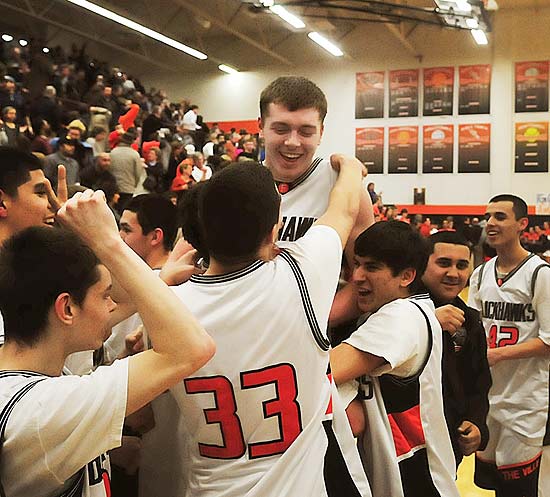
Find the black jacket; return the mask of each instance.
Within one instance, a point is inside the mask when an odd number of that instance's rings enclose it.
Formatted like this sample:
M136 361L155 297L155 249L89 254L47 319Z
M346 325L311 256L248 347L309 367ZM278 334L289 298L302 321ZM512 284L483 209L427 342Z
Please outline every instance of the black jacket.
M458 337L463 334L458 332L454 339L447 331L443 331L442 375L444 408L446 420L458 468L463 456L458 445L458 428L463 421L470 421L478 427L481 433L481 442L478 450L483 450L487 444L489 436L486 420L489 407L488 392L492 384L491 376L487 359L487 345L485 331L478 312L474 309L467 306L458 296L450 304L464 311L465 318L463 340ZM447 304L439 302L432 296L437 308ZM455 342L461 344L455 348Z

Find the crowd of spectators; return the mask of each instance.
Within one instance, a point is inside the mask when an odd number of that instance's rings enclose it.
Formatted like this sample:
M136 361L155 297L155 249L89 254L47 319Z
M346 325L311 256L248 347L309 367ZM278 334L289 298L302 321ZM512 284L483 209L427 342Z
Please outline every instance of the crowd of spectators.
M222 130L218 125L207 126L200 114L199 106L187 100L171 101L164 90L152 88L146 90L140 80L109 64L90 57L86 52L86 46L72 45L68 52L59 46L44 54L41 44L35 43L22 47L14 43L3 43L0 58L0 145L10 145L33 152L43 159L45 173L53 185L57 183L57 165L62 164L66 167L68 184L104 190L115 213L121 213L127 201L135 195L151 192L169 195L175 201L195 183L209 179L211 175L233 161L259 160L258 139L243 129Z

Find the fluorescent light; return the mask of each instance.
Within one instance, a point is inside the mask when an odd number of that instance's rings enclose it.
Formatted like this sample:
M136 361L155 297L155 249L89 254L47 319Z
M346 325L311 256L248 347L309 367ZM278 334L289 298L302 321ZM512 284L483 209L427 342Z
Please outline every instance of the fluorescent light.
M6 42L10 42L13 41L13 36L12 36L8 34L2 34L2 40Z
M338 57L343 55L342 50L331 42L315 31L308 33L308 37L318 44L323 48L333 55Z
M470 18L466 19L466 25L471 29L477 29L479 25L478 20L473 18Z
M488 40L486 35L484 31L480 29L473 29L472 28L471 33L475 40L478 45L486 45L488 44Z
M43 47L42 51L44 52L42 53L46 53L46 54L50 52L49 48L47 47Z
M181 43L151 29L144 26L104 8L94 4L86 0L66 0L69 2L84 8L101 16L111 20L165 44L201 60L207 59L207 55L201 52Z
M238 70L225 64L220 64L218 67L220 70L229 74L235 74L239 72Z
M296 16L287 11L283 6L279 5L274 5L268 8L274 13L280 17L286 22L295 28L300 29L305 28L305 23L300 19Z
M19 42L19 44L23 47L27 46L28 45L28 41L24 39L20 39Z
M270 7L274 5L274 0L260 0L260 3L265 7Z

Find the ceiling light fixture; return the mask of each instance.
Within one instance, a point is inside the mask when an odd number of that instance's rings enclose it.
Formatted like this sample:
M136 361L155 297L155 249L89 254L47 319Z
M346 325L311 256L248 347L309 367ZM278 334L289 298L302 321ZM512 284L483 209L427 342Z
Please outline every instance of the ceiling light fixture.
M236 69L225 64L220 64L218 67L220 70L229 74L237 74L239 71Z
M203 60L207 60L207 55L186 45L133 21L104 8L85 0L67 0L68 2L86 9L101 16L111 20L158 41L181 51L198 59Z
M2 34L2 36L1 37L4 42L9 42L13 41L13 36L12 36L8 34Z
M296 16L287 11L283 6L279 5L273 5L269 7L270 11L277 15L282 19L293 27L297 29L301 29L305 28L305 23L300 19Z
M44 52L42 53L46 53L46 54L50 52L49 48L47 47L43 47L42 51Z
M488 44L488 40L486 34L483 30L479 29L472 29L471 32L472 35L478 45L486 45Z
M22 47L26 47L28 45L28 41L24 39L20 39L19 42L19 43Z
M323 48L333 55L339 57L344 55L341 49L328 40L317 32L308 32L308 37Z

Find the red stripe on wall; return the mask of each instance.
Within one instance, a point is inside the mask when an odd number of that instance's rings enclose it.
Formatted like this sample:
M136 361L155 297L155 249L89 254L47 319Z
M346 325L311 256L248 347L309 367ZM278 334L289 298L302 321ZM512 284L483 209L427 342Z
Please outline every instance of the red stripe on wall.
M228 121L220 121L208 122L207 125L211 128L216 122L220 128L225 133L229 133L232 128L235 128L238 133L242 129L246 129L249 133L254 134L259 133L258 119L252 120Z

